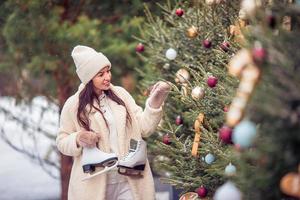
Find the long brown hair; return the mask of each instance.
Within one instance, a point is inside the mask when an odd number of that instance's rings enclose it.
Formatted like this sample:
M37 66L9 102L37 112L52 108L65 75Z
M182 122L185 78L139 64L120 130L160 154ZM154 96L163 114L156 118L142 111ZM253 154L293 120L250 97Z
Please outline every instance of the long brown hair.
M103 116L103 114L101 110L94 106L94 99L98 104L100 103L97 95L94 90L93 82L91 80L80 93L79 96L79 103L77 115L77 119L79 123L79 125L88 131L92 131L90 128L90 120L88 117L89 113L90 113L92 108L96 109ZM118 97L111 89L107 90L104 90L104 92L107 96L118 104L124 106L126 110L126 125L128 121L131 125L131 118L129 114L128 110L123 100ZM87 105L90 105L90 110L86 109ZM108 126L106 119L103 117L107 126Z

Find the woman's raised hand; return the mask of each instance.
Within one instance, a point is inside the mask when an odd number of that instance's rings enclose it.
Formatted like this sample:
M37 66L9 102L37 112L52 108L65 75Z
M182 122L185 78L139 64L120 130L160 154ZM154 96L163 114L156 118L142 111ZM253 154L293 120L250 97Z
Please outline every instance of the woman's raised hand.
M171 89L171 87L169 83L161 81L158 81L153 87L150 93L149 97L149 101L150 107L155 108L159 108L163 103L167 97Z

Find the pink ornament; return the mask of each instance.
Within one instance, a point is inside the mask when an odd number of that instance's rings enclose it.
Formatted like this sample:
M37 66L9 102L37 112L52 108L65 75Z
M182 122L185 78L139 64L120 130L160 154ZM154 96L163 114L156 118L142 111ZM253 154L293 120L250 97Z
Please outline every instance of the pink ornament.
M226 42L223 42L220 46L223 51L227 52L228 51L230 46L229 42L225 41Z
M227 126L223 126L219 131L219 136L222 141L226 144L231 144L232 142L231 138L232 136L232 130L231 128Z
M176 10L176 15L180 17L184 14L184 10L180 8L179 8L177 9Z
M203 186L200 186L200 187L196 189L196 191L199 197L202 198L206 197L208 192L207 193L207 189Z
M204 44L202 45L206 48L210 48L212 46L212 42L210 40L206 39L205 39L202 44Z
M224 112L228 112L229 111L229 107L227 106L226 105L223 109Z
M167 134L163 136L163 143L167 145L171 144L171 139L169 135Z
M252 53L253 57L256 62L263 62L265 59L267 54L266 50L262 47L256 47L252 49Z
M183 120L181 116L179 115L176 117L175 124L179 126L179 125L183 124Z
M209 76L207 80L207 82L208 86L212 88L216 86L218 82L218 79L217 78L213 76Z
M144 52L144 45L141 43L139 43L136 47L135 49L137 53L138 51L139 53Z

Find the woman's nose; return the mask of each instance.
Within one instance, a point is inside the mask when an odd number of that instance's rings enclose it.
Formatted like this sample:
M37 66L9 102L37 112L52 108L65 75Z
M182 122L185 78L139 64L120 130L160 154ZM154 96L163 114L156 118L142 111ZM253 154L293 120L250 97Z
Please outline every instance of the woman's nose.
M105 80L110 80L111 76L111 74L109 73L105 73L105 78L104 76Z

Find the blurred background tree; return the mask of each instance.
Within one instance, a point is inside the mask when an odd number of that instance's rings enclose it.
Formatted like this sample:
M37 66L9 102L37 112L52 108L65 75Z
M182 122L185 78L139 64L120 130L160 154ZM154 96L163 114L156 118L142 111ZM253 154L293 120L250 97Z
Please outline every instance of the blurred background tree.
M132 39L132 35L138 35L140 27L144 21L143 16L143 4L150 1L135 0L131 1L126 0L118 1L74 0L76 1L64 0L49 0L45 1L31 0L23 1L1 1L0 6L0 29L1 33L0 40L0 85L1 83L0 95L15 97L18 101L16 102L24 101L30 103L31 99L37 96L44 96L51 102L57 105L60 111L66 99L78 88L79 80L76 75L73 61L70 55L71 51L74 46L79 44L91 46L97 50L103 52L111 61L113 66L112 71L114 79L113 84L122 84L129 90L133 91L135 77L133 68L138 67L142 64L135 54L134 49L137 42ZM61 174L62 192L61 199L67 199L67 191L70 167L72 162L71 157L61 156L60 164L61 168Z
M245 35L246 41L242 50L236 54L228 67L229 71L238 69L241 78L240 85L229 111L235 109L234 102L244 100L241 93L245 94L248 100L252 94L252 100L245 104L241 110L242 122L234 124L233 137L237 144L248 144L235 153L238 157L237 176L232 178L243 192L243 199L255 199L259 200L274 199L284 199L288 200L300 198L300 123L300 95L299 91L300 83L300 25L300 2L292 0L280 0L266 1L244 0L241 5L241 11L245 13L244 18L248 25L243 30L248 30ZM255 84L245 75L251 68L259 73L258 84L254 91ZM228 198L232 199L231 194L227 192Z

